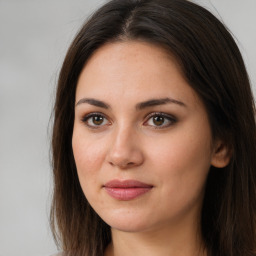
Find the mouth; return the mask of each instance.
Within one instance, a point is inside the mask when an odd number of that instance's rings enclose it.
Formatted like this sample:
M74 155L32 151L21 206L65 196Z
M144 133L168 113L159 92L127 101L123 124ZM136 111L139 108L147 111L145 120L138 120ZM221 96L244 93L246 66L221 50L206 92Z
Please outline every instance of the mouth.
M118 200L125 201L131 200L143 195L148 192L153 188L153 186L136 180L126 180L122 181L118 180L112 180L108 182L103 186L107 193L113 198Z

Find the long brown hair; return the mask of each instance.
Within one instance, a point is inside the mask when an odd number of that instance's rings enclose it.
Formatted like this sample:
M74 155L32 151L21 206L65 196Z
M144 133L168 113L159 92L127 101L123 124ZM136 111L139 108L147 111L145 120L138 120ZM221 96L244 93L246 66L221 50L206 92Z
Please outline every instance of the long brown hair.
M184 77L202 100L208 113L213 136L224 140L233 154L229 165L223 169L211 168L208 177L203 205L201 221L201 229L206 250L208 256L256 256L256 142L255 107L249 81L243 60L234 39L224 25L207 10L189 1L183 0L111 0L101 8L84 24L71 45L64 61L59 77L54 114L54 122L52 140L53 171L54 181L54 193L51 212L51 223L54 236L61 246L66 255L86 256L101 256L111 239L110 227L100 219L86 200L79 183L71 145L74 117L75 94L78 77L88 58L100 47L104 44L112 41L141 40L162 46L175 57L181 67Z

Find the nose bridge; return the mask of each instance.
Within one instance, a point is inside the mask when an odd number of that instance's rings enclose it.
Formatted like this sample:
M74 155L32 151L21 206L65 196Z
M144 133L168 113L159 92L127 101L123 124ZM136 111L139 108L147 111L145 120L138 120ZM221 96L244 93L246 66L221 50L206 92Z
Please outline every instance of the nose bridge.
M118 150L119 147L128 149L132 144L133 137L136 136L135 131L131 125L124 124L120 124L116 129L114 136L113 142L113 146L116 146Z
M143 161L143 156L141 147L139 144L138 135L136 130L132 125L124 123L121 124L117 126L113 133L112 141L109 154L109 158L108 160L111 164L119 167L124 168L140 165Z

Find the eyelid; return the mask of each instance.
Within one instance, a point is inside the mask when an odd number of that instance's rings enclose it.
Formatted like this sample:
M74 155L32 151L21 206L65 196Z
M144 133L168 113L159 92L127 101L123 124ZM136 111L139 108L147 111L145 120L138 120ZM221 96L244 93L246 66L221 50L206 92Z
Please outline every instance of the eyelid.
M94 125L89 125L87 122L90 118L96 116L100 116L107 120L108 120L108 124L107 125L108 125L112 122L110 122L108 117L104 114L101 112L90 112L90 113L83 115L83 117L81 119L82 123L83 123L88 127L92 129L99 129L105 126L106 124L100 125L96 126L98 125L92 126Z
M161 112L153 112L146 116L146 121L142 124L145 125L150 119L151 118L156 116L160 116L167 119L169 122L169 124L161 126L153 125L148 125L146 126L150 126L154 129L162 129L167 128L173 125L178 121L176 117L170 114L165 113Z
M154 129L163 129L173 125L177 122L177 118L170 114L165 113L161 112L153 112L145 116L146 121L143 122L143 125L152 127ZM82 123L84 123L88 128L93 129L99 129L111 124L110 118L101 112L90 112L90 113L83 115L83 117L81 119ZM168 124L163 125L159 126L155 125L150 125L146 123L149 122L150 118L155 117L157 116L160 116L168 120ZM107 124L99 125L89 125L87 121L92 117L94 117L95 116L100 116L107 120L108 122Z

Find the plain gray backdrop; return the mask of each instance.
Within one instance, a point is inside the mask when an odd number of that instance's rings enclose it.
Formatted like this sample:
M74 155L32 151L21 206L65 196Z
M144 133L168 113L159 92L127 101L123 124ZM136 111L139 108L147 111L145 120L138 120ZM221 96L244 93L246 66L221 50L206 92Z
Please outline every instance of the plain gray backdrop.
M49 122L54 99L54 94L58 73L67 49L73 37L83 22L85 18L105 1L93 0L0 0L0 256L46 256L57 252L49 228L49 214L52 182L49 155L50 141ZM227 25L235 36L246 63L254 91L256 84L256 0L197 0L197 2L209 9Z

